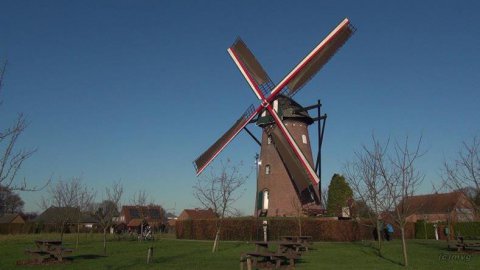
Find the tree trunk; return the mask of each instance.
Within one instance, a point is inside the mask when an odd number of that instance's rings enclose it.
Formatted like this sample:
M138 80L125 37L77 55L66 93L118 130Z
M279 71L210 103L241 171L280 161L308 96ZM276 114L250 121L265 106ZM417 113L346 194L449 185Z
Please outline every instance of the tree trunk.
M64 242L63 241L64 229L65 229L66 223L64 222L62 222L61 228L61 232L60 241Z
M80 227L80 223L81 222L77 221L77 226L76 241L76 249L78 249L79 239Z
M107 255L106 240L107 228L104 228L103 233L103 249L105 257Z
M402 246L404 262L404 266L407 267L408 267L408 263L407 246L405 236L405 230L404 226L401 226L400 231L401 229Z
M379 256L382 256L382 250L381 237L381 233L380 222L377 218L376 226L376 230L378 243L378 252Z
M214 244L212 249L212 253L216 252L218 249L218 245L220 234L220 228L217 228L216 236L215 237Z

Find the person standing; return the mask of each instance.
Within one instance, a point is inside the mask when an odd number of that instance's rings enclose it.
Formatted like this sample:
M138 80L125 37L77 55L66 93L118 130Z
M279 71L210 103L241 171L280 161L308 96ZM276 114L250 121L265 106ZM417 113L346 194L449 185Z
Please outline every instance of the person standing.
M394 231L393 227L389 222L385 227L385 232L386 230L385 237L388 242L389 240L390 242L390 240L392 236Z

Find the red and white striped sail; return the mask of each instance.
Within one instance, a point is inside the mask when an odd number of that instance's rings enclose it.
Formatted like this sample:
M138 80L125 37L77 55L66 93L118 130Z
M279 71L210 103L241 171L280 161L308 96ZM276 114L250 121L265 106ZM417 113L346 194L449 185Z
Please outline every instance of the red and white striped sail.
M238 40L227 50L255 94L261 103L255 110L251 109L244 113L240 119L236 121L234 125L208 149L194 161L198 176L208 165L245 126L261 111L265 108L270 112L280 130L304 168L307 172L312 183L317 186L319 179L315 172L298 147L286 128L278 115L270 104L284 88L289 96L294 95L307 81L311 79L347 40L352 35L355 30L346 17L322 42L321 42L301 61L285 77L280 83L273 87L273 84L267 74L263 69L254 56L241 40ZM270 94L266 97L267 93L266 89L270 90Z

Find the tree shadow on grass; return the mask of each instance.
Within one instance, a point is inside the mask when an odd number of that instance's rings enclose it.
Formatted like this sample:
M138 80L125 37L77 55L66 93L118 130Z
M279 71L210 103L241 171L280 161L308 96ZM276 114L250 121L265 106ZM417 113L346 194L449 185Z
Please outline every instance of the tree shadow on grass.
M244 243L240 242L232 244L231 244L225 247L224 245L222 248L222 245L219 246L218 251L221 252L231 250L237 249L242 246L248 246Z
M445 242L445 245L440 246L436 243L422 242L415 242L415 244L426 248L433 249L437 251L441 251L445 252L452 251L456 251L456 245L455 247L456 241L450 241L450 248Z
M358 247L360 247L361 252L367 255L375 256L381 259L396 265L402 266L404 265L400 262L388 257L386 257L384 253L385 252L383 249L383 254L379 254L378 249L375 245L370 242L365 241L367 242L353 242L352 244Z
M77 260L77 259L81 260L83 259L87 260L94 259L103 258L107 257L107 256L95 254L84 254L80 255L70 256L68 258L72 260Z

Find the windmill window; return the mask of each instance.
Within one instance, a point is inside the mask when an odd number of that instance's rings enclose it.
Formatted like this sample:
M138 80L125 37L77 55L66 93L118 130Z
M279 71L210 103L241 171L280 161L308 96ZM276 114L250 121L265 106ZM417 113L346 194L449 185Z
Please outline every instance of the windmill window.
M303 134L302 137L302 142L305 144L307 144L307 139L306 135Z
M269 191L265 189L263 192L262 209L264 210L268 210L269 200Z
M266 165L265 168L265 174L269 175L271 171L271 169L270 165Z
M267 144L271 144L272 142L272 138L273 137L269 136L267 138Z

